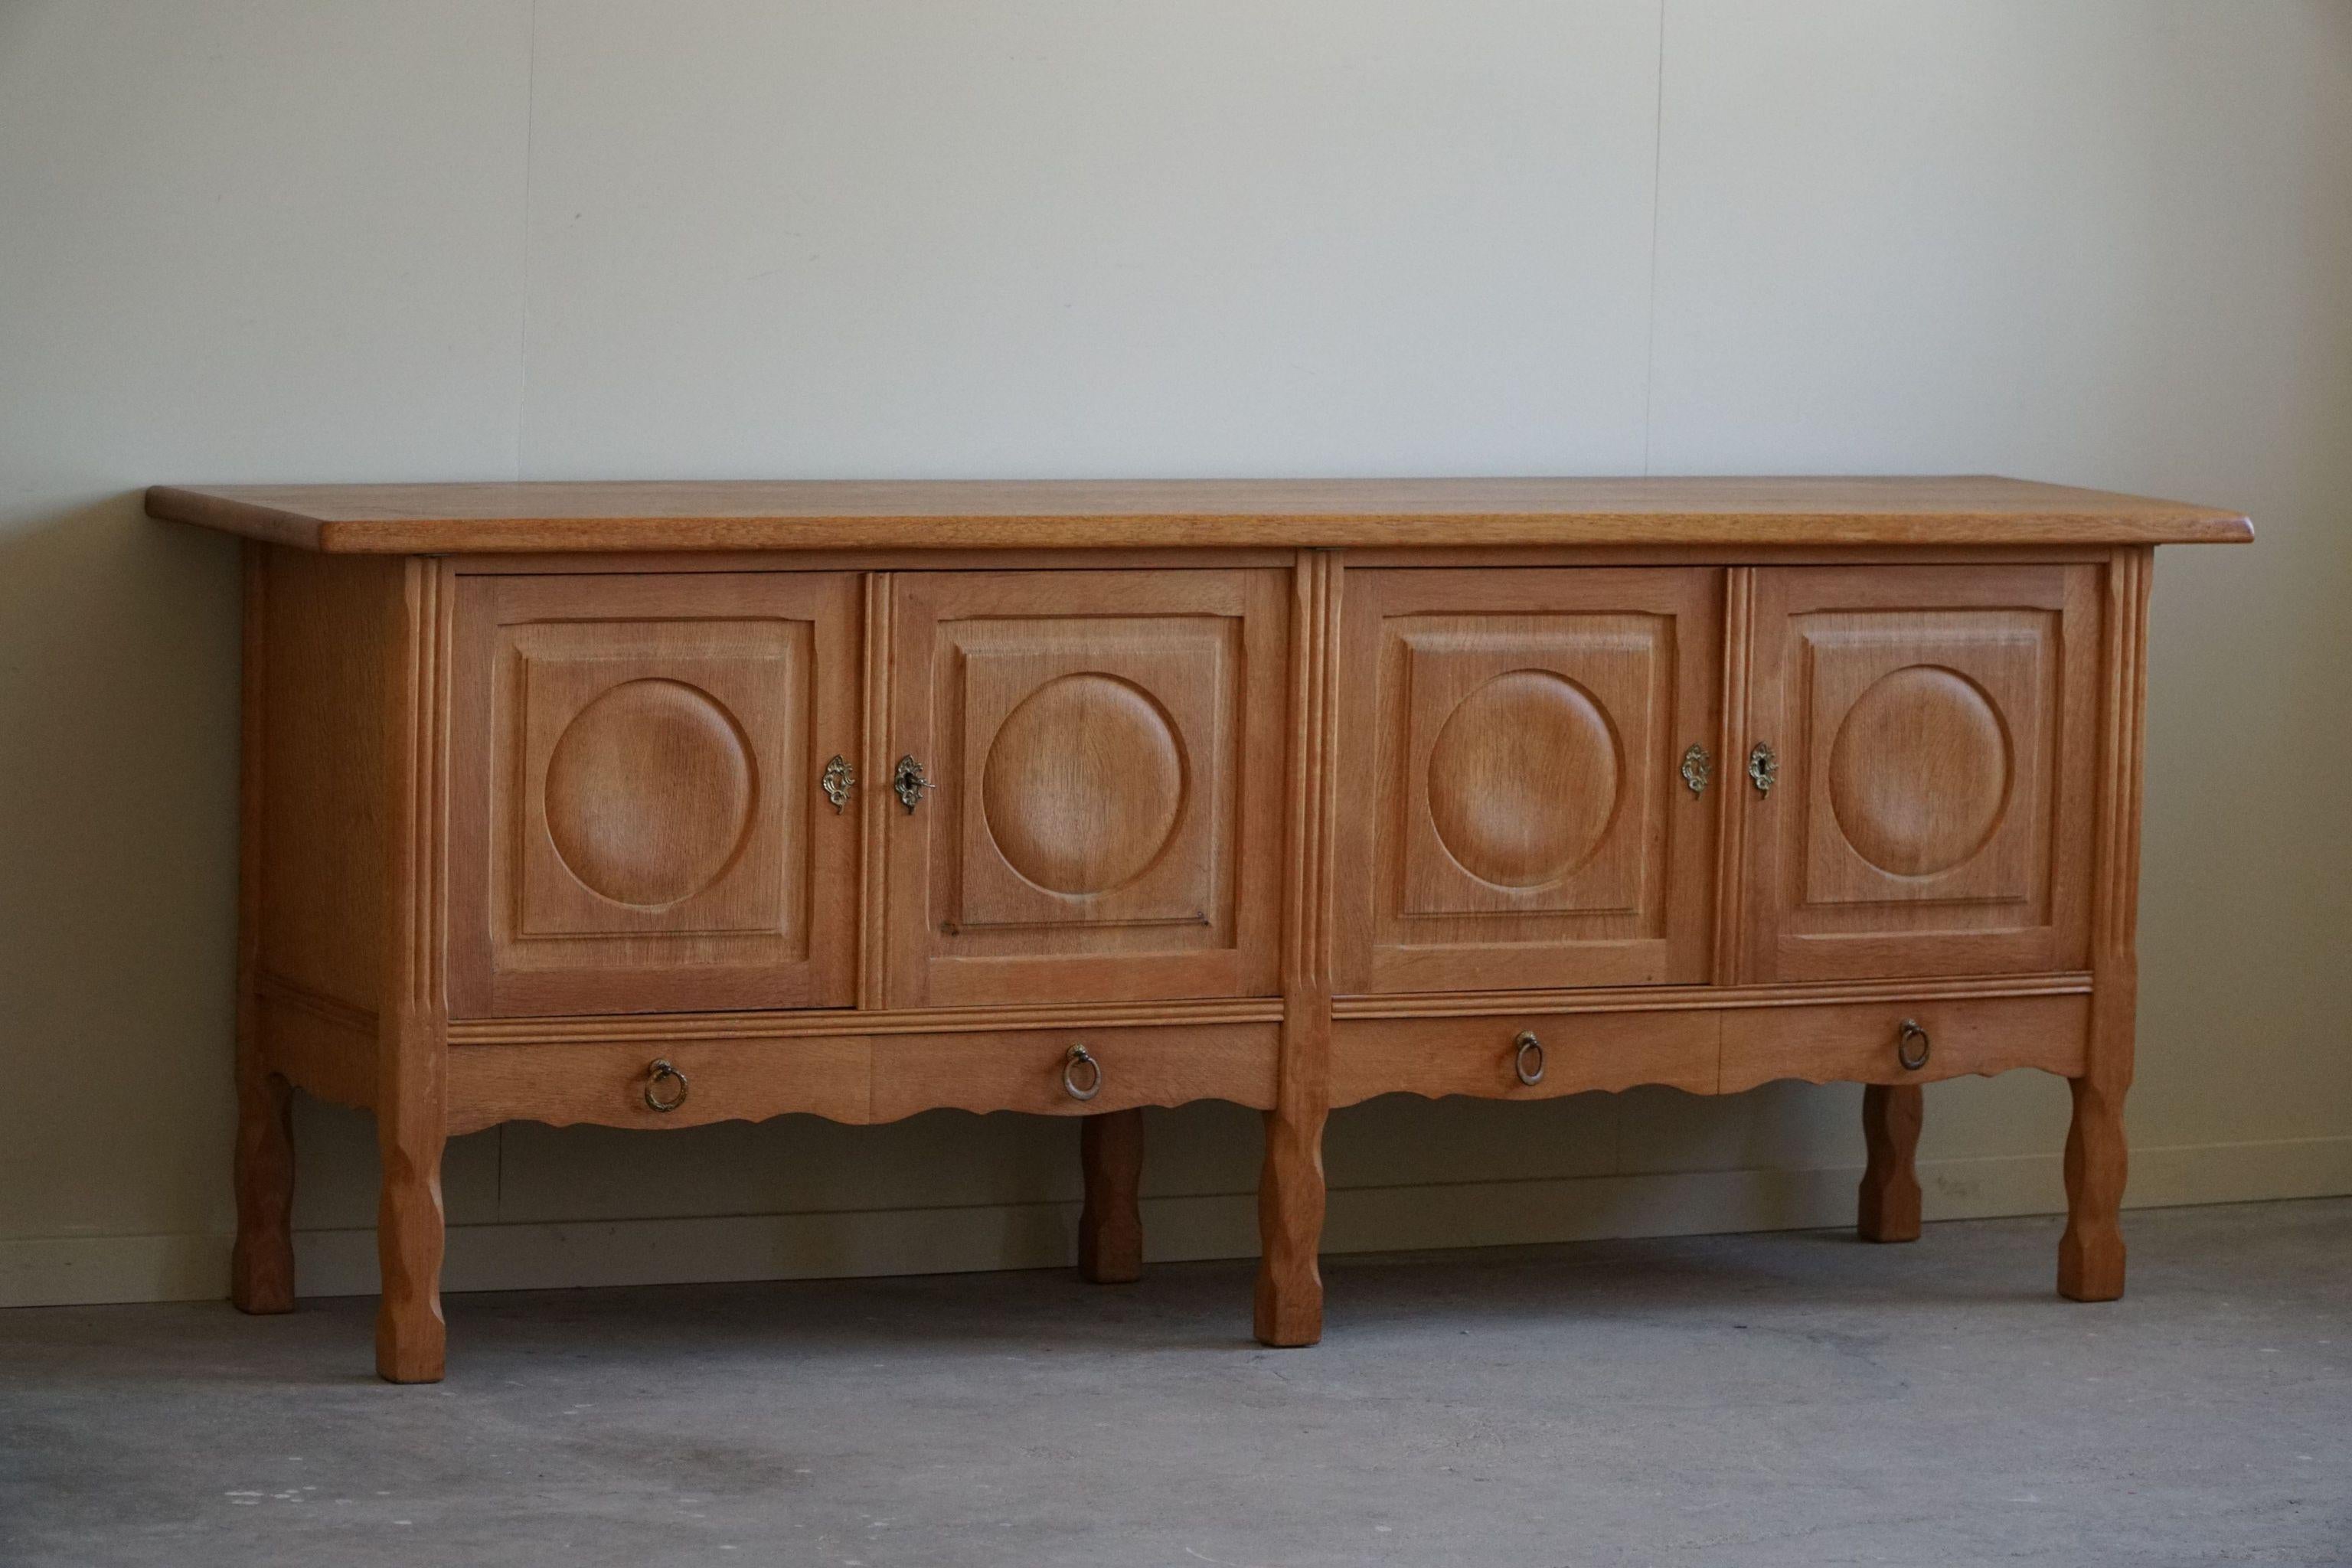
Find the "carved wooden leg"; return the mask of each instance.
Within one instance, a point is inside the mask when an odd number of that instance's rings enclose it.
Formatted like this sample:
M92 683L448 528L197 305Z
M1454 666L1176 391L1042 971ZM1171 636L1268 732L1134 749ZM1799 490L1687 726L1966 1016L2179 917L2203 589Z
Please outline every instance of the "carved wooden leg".
M1868 1163L1858 1194L1858 1231L1863 1239L1877 1242L1907 1242L1919 1238L1922 1196L1914 1162L1923 1122L1924 1090L1916 1085L1868 1085L1864 1091L1863 1116Z
M1142 1270L1142 1236L1139 1195L1143 1148L1142 1111L1137 1109L1087 1117L1081 1122L1080 1140L1085 1196L1079 1225L1079 1268L1083 1279L1095 1283L1121 1283L1138 1280Z
M404 563L394 622L391 688L386 717L393 805L384 873L388 908L374 1109L378 1126L381 1190L377 1226L381 1287L376 1338L377 1370L384 1380L398 1383L436 1383L444 1376L446 1332L438 1294L446 1237L441 1170L446 1136L446 1035L430 886L438 852L435 846L434 668L442 579L436 563L414 558Z
M1259 1194L1262 1258L1255 1295L1255 1335L1263 1343L1293 1348L1316 1343L1321 1336L1322 1287L1317 1260L1327 1201L1320 1142L1327 1113L1319 1105L1273 1110L1265 1114L1265 1153Z
M241 1051L238 1073L238 1122L234 1158L237 1230L232 1255L231 1300L239 1310L260 1315L294 1310L294 1261L289 1226L295 1167L290 1123L291 1094L289 1083Z
M2127 1170L2127 1153L2122 1117L2123 1092L2087 1076L2071 1080L2074 1111L2063 1161L2070 1215L2060 1246L2058 1284L2060 1294L2081 1302L2119 1299L2124 1290L2126 1250L2119 1226L2119 1212Z
M2127 1173L2127 1149L2123 1117L2125 1099L2133 1074L2136 1008L2136 965L2127 952L2102 966L2094 997L2090 1048L2084 1076L2069 1079L2074 1109L2063 1158L2069 1216L2059 1248L2058 1288L2062 1296L2083 1302L2117 1300L2124 1292L2126 1250L2118 1222Z
M436 1383L445 1375L446 1327L438 1295L445 1239L441 1169L446 1131L442 1084L443 1045L415 1031L397 1045L388 1035L383 1047L390 1059L381 1076L377 1111L382 1185L377 1226L382 1281L376 1338L378 1373L386 1382Z
M1261 1262L1255 1295L1255 1336L1271 1347L1307 1347L1321 1338L1323 1291L1318 1259L1327 1202L1321 1141L1330 1100L1334 817L1335 789L1328 761L1338 750L1339 605L1343 573L1333 552L1302 551L1293 575L1292 717L1295 736L1290 783L1292 854L1282 970L1284 1008L1274 1105L1265 1115L1265 1153L1259 1186Z
M2137 999L2136 924L2146 680L2146 621L2154 552L2142 548L2116 553L2107 574L2108 714L2113 726L2105 765L2109 771L2101 813L2100 894L2094 910L2092 1018L2083 1076L2070 1079L2073 1114L2063 1158L2069 1215L2059 1249L2057 1289L2063 1297L2081 1301L2116 1300L2125 1291L2126 1253L2118 1219L2128 1169L2123 1104L2134 1074Z
M290 1234L290 1213L295 1166L290 1123L290 1085L264 1060L259 1036L257 987L259 966L265 680L263 599L267 573L265 547L248 541L243 550L244 607L240 769L240 832L235 1077L238 1120L233 1163L237 1228L232 1254L231 1300L239 1310L250 1313L284 1313L294 1309L295 1273Z

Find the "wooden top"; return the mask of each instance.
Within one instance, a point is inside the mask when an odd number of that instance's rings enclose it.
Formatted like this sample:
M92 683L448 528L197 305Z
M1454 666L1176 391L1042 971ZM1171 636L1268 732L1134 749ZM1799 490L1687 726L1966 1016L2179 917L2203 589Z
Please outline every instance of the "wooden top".
M1532 479L1528 478L1283 480L992 481L705 481L320 485L150 489L149 514L322 552L417 554L489 552L941 548L1066 549L1171 546L1971 545L2227 542L2252 540L2249 520L2233 510L1993 477Z

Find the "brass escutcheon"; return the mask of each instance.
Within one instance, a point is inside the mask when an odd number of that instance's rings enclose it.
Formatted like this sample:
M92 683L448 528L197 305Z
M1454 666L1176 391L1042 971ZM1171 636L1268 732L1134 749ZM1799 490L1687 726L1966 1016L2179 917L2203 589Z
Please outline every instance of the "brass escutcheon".
M1747 770L1748 774L1759 795L1769 795L1777 780L1777 755L1769 742L1759 742L1748 755Z
M893 776L893 790L909 816L915 811L925 792L934 787L923 764L908 754L901 757L896 766Z
M843 812L857 780L856 770L842 755L836 753L830 758L821 776L821 788L837 815Z
M1694 795L1702 795L1712 780L1712 755L1704 745L1694 742L1685 753L1681 761L1680 773L1682 779Z

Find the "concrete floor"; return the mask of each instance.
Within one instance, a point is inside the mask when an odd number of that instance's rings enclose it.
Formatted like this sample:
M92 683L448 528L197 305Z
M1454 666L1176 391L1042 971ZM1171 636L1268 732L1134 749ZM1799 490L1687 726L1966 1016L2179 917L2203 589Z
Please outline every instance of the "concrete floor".
M0 1564L35 1565L702 1564L2154 1564L2352 1563L2352 1199L2128 1215L2133 1293L2113 1306L2073 1306L2051 1295L2054 1219L1937 1225L1919 1246L1875 1248L1831 1234L1784 1234L1332 1261L1326 1343L1272 1352L1246 1341L1250 1269L1234 1264L1157 1267L1139 1286L1090 1289L1065 1273L452 1297L452 1381L393 1389L367 1375L372 1301L341 1298L262 1321L205 1304L0 1312Z

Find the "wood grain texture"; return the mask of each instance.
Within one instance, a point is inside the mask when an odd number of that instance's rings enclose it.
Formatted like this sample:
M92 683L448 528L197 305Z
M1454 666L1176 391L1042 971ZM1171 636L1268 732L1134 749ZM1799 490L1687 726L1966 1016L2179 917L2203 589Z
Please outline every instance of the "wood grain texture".
M741 1041L788 1040L855 1032L867 1035L979 1033L1043 1029L1279 1022L1284 1013L1277 998L1242 998L1100 1004L1047 1003L1022 1005L878 1010L810 1010L651 1014L600 1016L457 1020L447 1026L453 1045L592 1043L616 1040L659 1044L693 1040Z
M291 1123L291 1087L287 1079L268 1071L245 1072L241 1060L237 1089L237 1122L234 1160L236 1229L231 1258L231 1301L239 1310L254 1315L292 1311L295 1304L295 1268L290 1220L295 1169Z
M1319 1271L1319 1240L1328 1203L1321 1142L1329 1108L1294 1089L1289 1104L1266 1113L1258 1202L1261 1258L1254 1301L1254 1332L1262 1344L1293 1349L1318 1342L1322 1333L1323 1286ZM1297 1024L1285 1027L1282 1047L1286 1058L1327 1055L1329 1023L1303 1013Z
M268 1069L312 1097L354 1109L372 1110L376 1102L382 1022L381 1016L309 991L265 972L257 978L255 1003L258 1047Z
M894 576L891 738L877 787L887 789L900 756L915 759L931 783L911 809L894 798L888 806L889 997L894 1007L1276 994L1287 608L1281 573L1101 574L906 574Z
M1917 1240L1922 1225L1922 1194L1916 1172L1916 1152L1923 1126L1924 1091L1919 1086L1871 1084L1864 1088L1863 1115L1867 1162L1857 1196L1857 1230L1863 1239L1883 1244Z
M439 1279L446 1243L441 1164L447 1134L445 1104L446 1057L425 1027L415 1026L399 1039L387 1039L377 1105L380 1194L376 1223L381 1288L376 1330L376 1362L379 1376L394 1384L441 1382L445 1371L446 1328L440 1303Z
M2112 547L2088 543L1810 544L1791 543L1688 543L1654 541L1647 543L1526 545L1468 547L1426 544L1406 547L1360 547L1343 552L1349 571L1699 567L1725 570L1769 565L1772 567L1878 565L2105 564ZM519 570L552 556L464 557L468 571L501 559ZM699 560L707 570L721 557L674 556L681 565ZM1065 553L1059 559L1064 564L1093 558ZM781 554L771 557L782 566L793 558ZM885 557L871 553L864 559L881 562Z
M1678 773L1686 748L1719 746L1718 661L1723 573L1706 569L1353 571L1341 629L1335 984L1350 993L1694 982L1707 974L1718 780L1694 795Z
M1139 1184L1143 1153L1143 1121L1140 1109L1087 1116L1079 1125L1084 1197L1078 1229L1078 1265L1081 1277L1093 1283L1129 1283L1141 1277L1143 1239L1139 1204Z
M1748 864L1748 826L1752 794L1744 773L1749 741L1757 569L1742 566L1726 572L1719 722L1713 748L1717 837L1710 976L1717 986L1735 986L1748 978L1746 931Z
M2071 1085L2073 1109L2064 1162L2069 1218L2059 1247L2058 1286L2061 1295L2086 1302L2120 1298L2125 1286L2126 1253L2119 1216L2129 1166L2122 1109L2134 1073L2137 986L2136 942L2147 674L2147 617L2155 560L2152 550L2117 551L2105 575L2106 636L2095 903L2091 957L2096 985L2087 1059Z
M2126 1247L2121 1235L2119 1215L2127 1175L2127 1144L2123 1121L2123 1091L2101 1078L2085 1074L2070 1080L2072 1110L2063 1163L2069 1216L2059 1247L2058 1292L2066 1299L2087 1302L2113 1300L2124 1294Z
M236 1014L236 1083L237 1119L233 1173L237 1226L231 1258L231 1300L241 1311L258 1314L291 1311L296 1295L290 1215L295 1172L289 1084L271 1066L264 1051L258 994L264 825L263 749L267 742L266 547L248 542L242 551L243 613L240 720L240 825Z
M439 560L249 549L237 988L236 1300L251 1310L290 1304L289 1088L377 1112L381 1155L379 1371L398 1382L442 1375L440 1163L447 1136L511 1120L661 1129L803 1112L863 1124L947 1107L1080 1118L1083 1268L1101 1279L1139 1268L1139 1108L1216 1097L1265 1111L1255 1331L1270 1345L1312 1344L1321 1332L1322 1134L1330 1108L1395 1091L1529 1099L1652 1083L1727 1093L1778 1078L1863 1081L1868 1163L1856 1219L1880 1240L1917 1234L1920 1084L2033 1066L2073 1082L2060 1290L2094 1300L2122 1290L2123 1098L2130 1081L2148 538L2244 536L2230 515L2000 481L1732 481L1060 487L496 487L166 501L331 552L437 538ZM495 940L501 919L550 958L503 996ZM889 789L901 753L929 763L937 786L908 814ZM1747 784L1746 750L1765 728L1782 753L1776 794ZM814 785L835 752L860 775L838 816ZM1710 787L1693 796L1675 770L1696 740L1714 752ZM1075 1044L1102 1072L1091 1099L1064 1082ZM1931 1046L1916 1068L1896 1054L1906 1017ZM570 520L530 516L525 497L580 503ZM1541 1043L1541 1079L1522 1080L1521 1032Z
M2042 972L2082 968L2087 950L2095 784L2099 605L2095 567L1792 568L1758 573L1747 731L1729 763L1734 787L1744 791L1748 980ZM1741 774L1753 745L1777 753L1777 781L1768 795Z
M447 1120L453 1136L514 1120L560 1126L588 1124L639 1130L667 1130L803 1113L856 1125L872 1122L872 1043L857 1035L831 1035L777 1040L672 1040L658 1038L458 1046L448 1050ZM675 1108L659 1111L646 1099L656 1060L669 1061L685 1081L682 1100L676 1085L665 1080L656 1098Z
M1723 1015L1721 1092L1738 1092L1778 1079L1913 1085L1964 1075L1991 1075L2025 1066L2070 1076L2080 1072L2090 1028L2091 999L2081 994L1916 1002L1906 1001L1728 1011ZM1904 1021L1915 1021L1928 1034L1928 1059L1917 1069L1905 1068L1897 1056Z
M892 1034L872 1038L872 1119L880 1122L938 1108L1078 1117L1152 1105L1171 1108L1202 1099L1218 1099L1262 1110L1275 1105L1278 1031L1268 1025L1221 1025L1205 1026L961 1034L935 1037ZM1083 1045L1099 1065L1099 1089L1093 1099L1080 1100L1065 1083L1071 1047ZM1074 1079L1081 1090L1096 1079L1080 1071Z
M397 560L326 558L295 550L268 550L258 611L265 647L257 763L261 842L255 959L261 968L322 994L373 1011L379 1005L387 891L383 882L388 801L402 781L394 776L384 715L395 694L394 651L383 628L401 619L409 563Z
M2252 537L2244 516L2225 510L1991 477L1966 477L1090 481L715 481L151 488L145 500L150 514L324 552L451 554L476 552L918 548L1097 548L1157 544L1289 547L1658 543L1820 544L2086 543L2234 542Z
M1334 1026L1330 1100L1335 1109L1391 1092L1535 1100L1594 1090L1616 1091L1644 1084L1666 1085L1695 1093L1714 1093L1718 1082L1722 1019L1712 1010L1563 1015L1505 1014L1449 1018L1349 1019ZM1541 1049L1542 1077L1532 1086L1522 1081L1517 1070L1520 1034L1534 1034Z
M834 1014L835 1033L695 1037L652 1032L593 1039L516 1037L502 1044L466 1044L450 1048L446 1116L453 1135L514 1120L658 1130L802 1113L856 1125L889 1121L940 1108L1080 1117L1213 1098L1265 1110L1274 1103L1277 1028L1269 1022L1171 1026L1143 1022L1067 1028L975 1027L944 1033L860 1031L855 1018ZM1068 1050L1084 1044L1103 1070L1099 1091L1091 1100L1076 1099L1062 1081ZM656 1060L667 1060L686 1080L682 1100L667 1080L656 1098L678 1102L667 1111L647 1103L646 1092Z
M724 572L845 572L868 576L929 572L1119 570L1146 571L1269 569L1288 573L1297 552L1274 547L1230 548L1146 545L1080 551L1029 548L983 551L930 547L839 550L648 551L615 553L592 551L467 553L450 557L461 575L592 575L617 569L667 574ZM2105 563L2105 547L2076 544L1999 553L2034 559L2067 558ZM1958 552L1969 560L1985 560L1986 551Z
M376 1227L382 1287L375 1334L378 1375L394 1383L438 1383L445 1373L446 1328L438 1292L446 1235L441 1166L447 1133L441 879L444 806L440 737L446 721L440 658L450 631L443 617L442 574L433 561L407 561L383 643L391 655L383 715L390 817L384 837L382 1012L375 1104L382 1182Z
M891 668L895 646L895 575L878 571L864 578L862 725L856 751L848 753L858 773L854 803L859 815L863 858L858 887L859 943L856 1002L861 1010L877 1010L887 1006L890 946L889 811L898 805L891 788L892 689Z
M1337 1018L1439 1018L1487 1016L1532 1017L1654 1011L1717 1011L1808 1007L1825 1005L2032 996L2088 995L2094 980L2087 972L2042 975L1932 977L1739 986L1625 986L1565 990L1492 991L1335 998L1333 1009Z
M1323 1292L1318 1257L1328 1201L1321 1141L1330 1104L1337 725L1339 721L1339 630L1344 604L1342 566L1330 552L1303 552L1292 578L1289 752L1284 806L1287 823L1281 946L1283 1015L1277 1100L1265 1120L1265 1152L1258 1196L1262 1255L1253 1312L1257 1339L1273 1347L1315 1344L1321 1336Z
M452 743L450 1007L460 1016L648 1011L677 1007L845 1005L856 997L860 817L835 809L817 786L829 756L856 757L861 720L857 579L833 574L607 574L593 576L460 578L456 591Z

